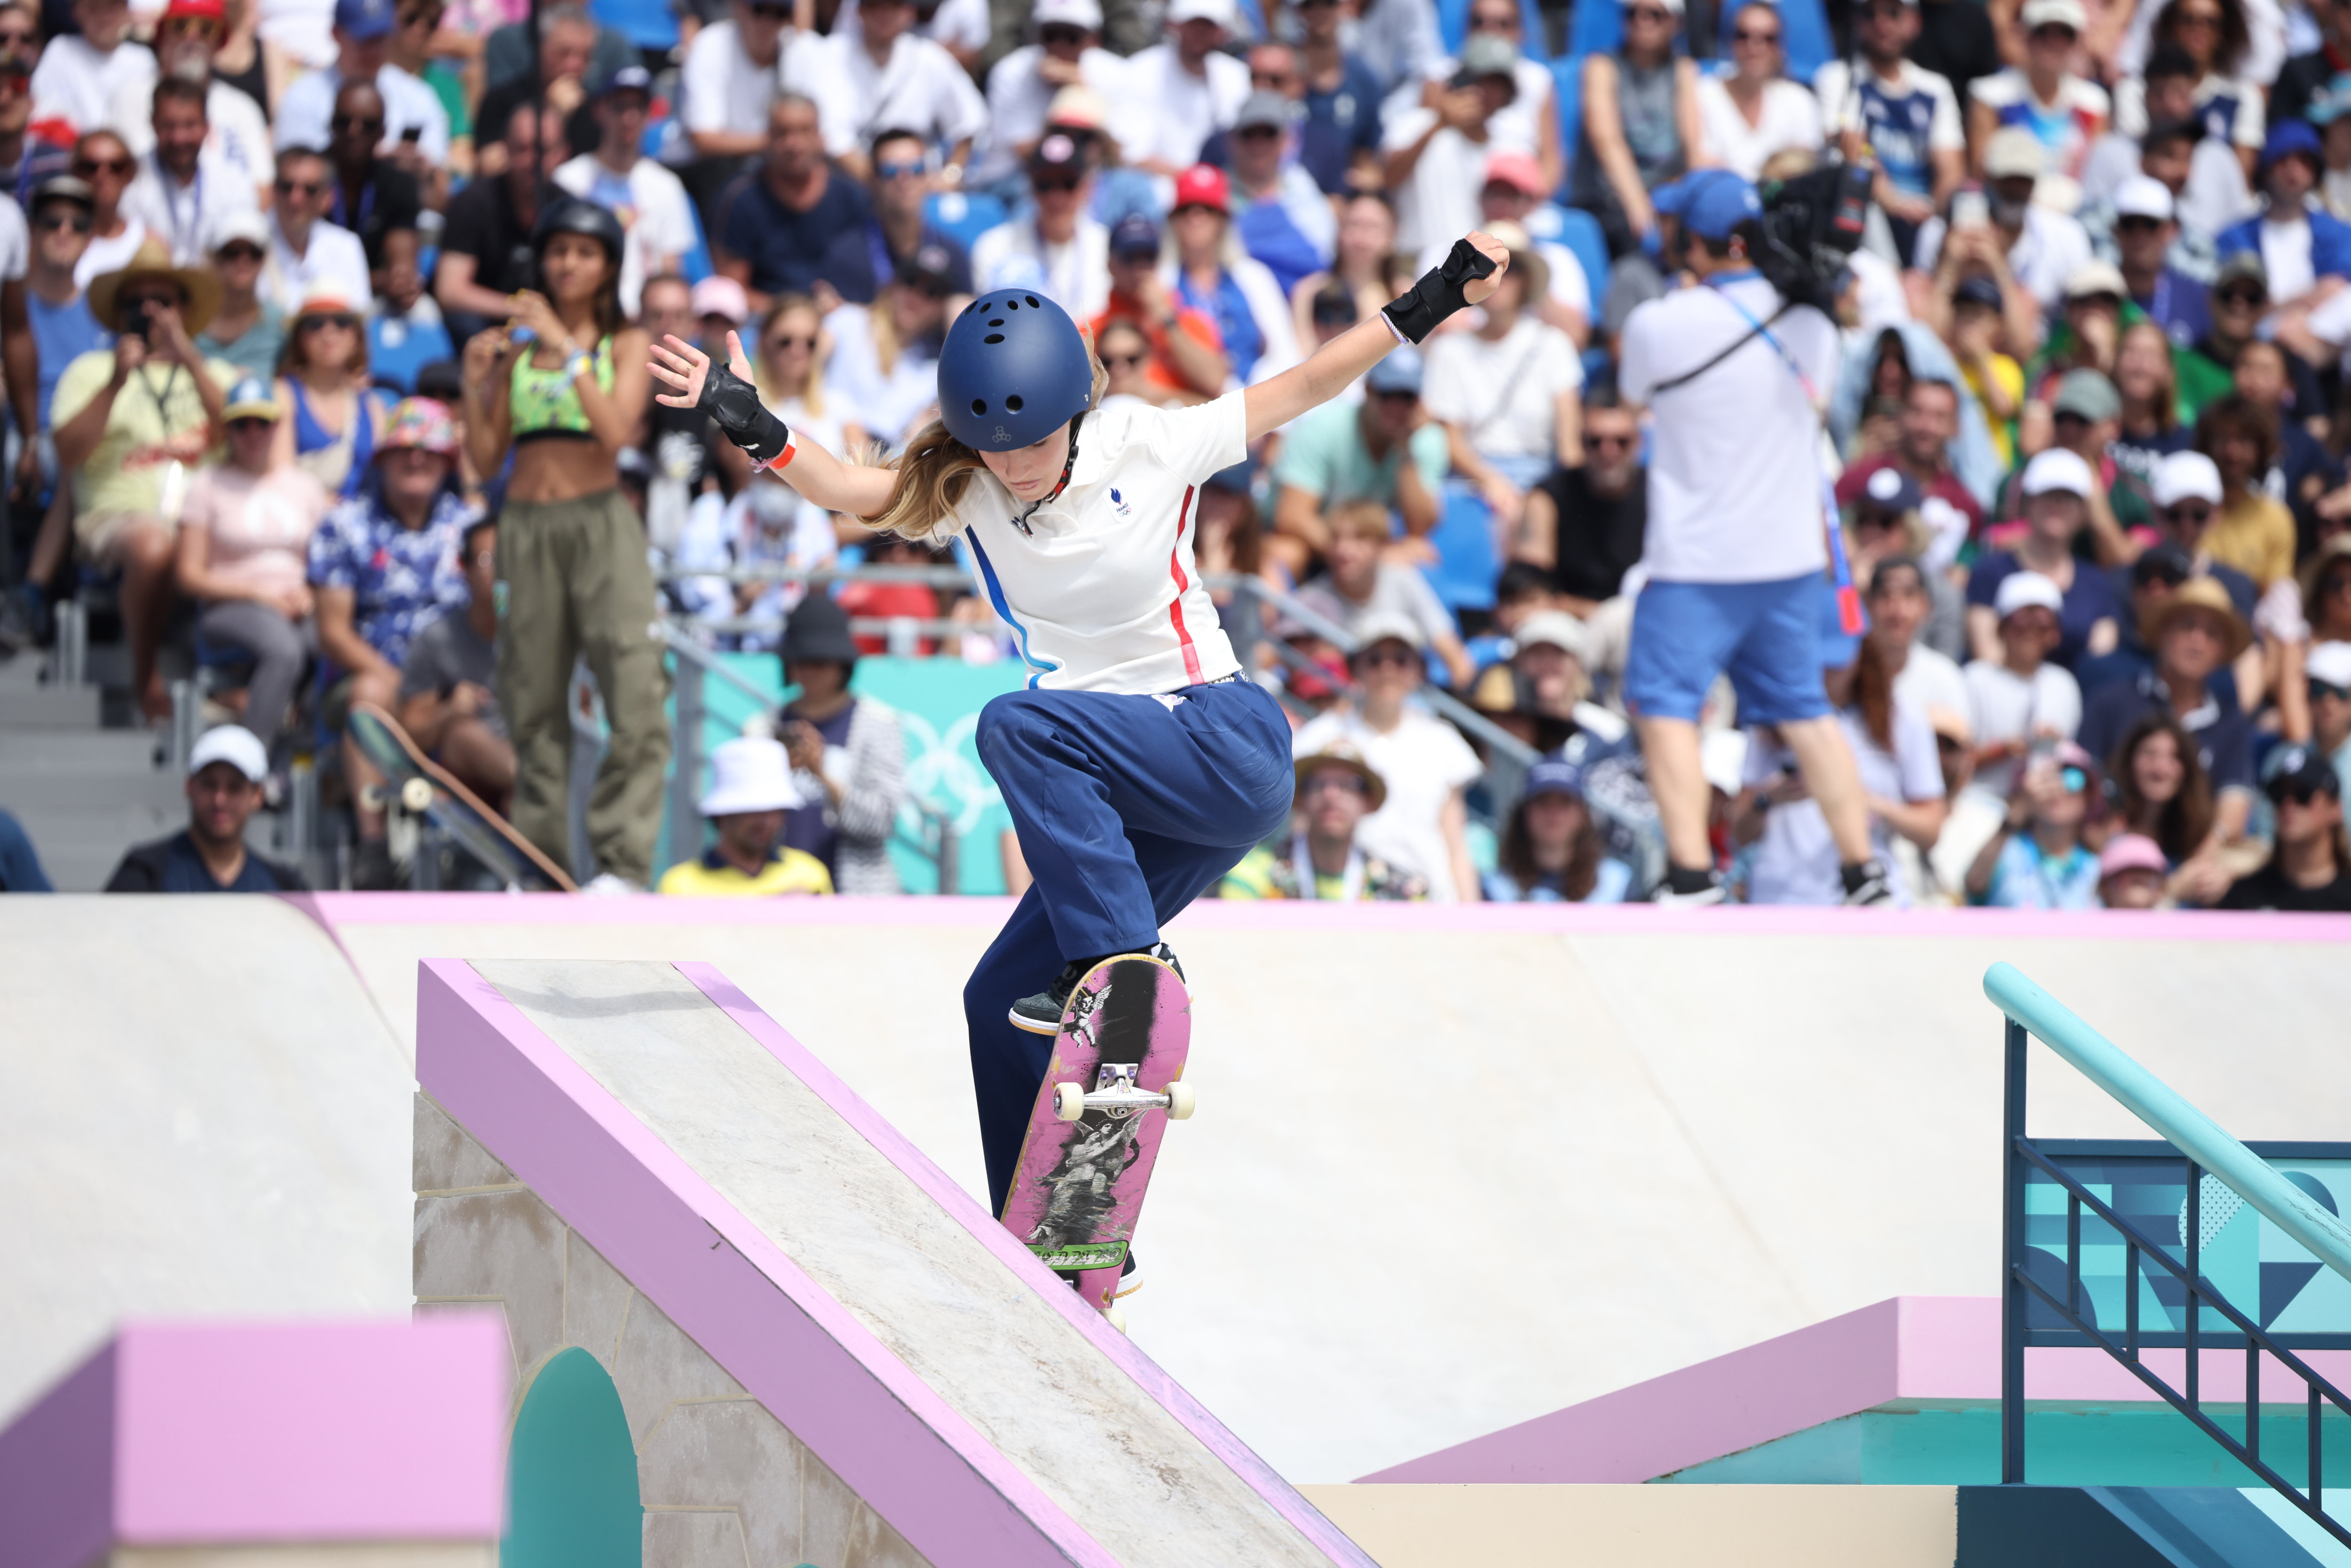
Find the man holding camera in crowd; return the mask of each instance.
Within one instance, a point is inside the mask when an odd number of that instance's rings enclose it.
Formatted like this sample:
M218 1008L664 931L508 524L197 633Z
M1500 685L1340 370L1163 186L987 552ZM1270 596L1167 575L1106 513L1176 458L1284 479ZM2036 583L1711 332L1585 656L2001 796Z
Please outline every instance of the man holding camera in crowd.
M1657 901L1710 904L1726 896L1708 836L1709 789L1700 764L1699 709L1718 674L1729 674L1742 723L1775 725L1825 817L1839 854L1845 903L1879 904L1892 896L1887 872L1870 848L1867 806L1854 761L1823 690L1820 664L1827 519L1820 452L1824 392L1836 383L1839 351L1836 324L1814 306L1789 301L1755 269L1764 214L1752 185L1729 172L1708 169L1658 192L1660 209L1678 217L1696 284L1640 306L1628 319L1621 340L1620 388L1626 398L1651 404L1656 421L1644 558L1650 576L1637 601L1623 692L1636 726L1667 842L1669 867Z

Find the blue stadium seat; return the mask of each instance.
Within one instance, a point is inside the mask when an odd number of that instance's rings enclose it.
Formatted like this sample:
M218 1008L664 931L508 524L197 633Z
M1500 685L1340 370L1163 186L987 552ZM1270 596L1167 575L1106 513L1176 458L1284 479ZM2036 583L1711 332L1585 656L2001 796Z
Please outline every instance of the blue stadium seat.
M933 225L969 249L979 235L1007 220L1008 211L1003 202L993 196L974 193L943 193L931 195L925 200L925 215Z
M1581 77L1583 56L1575 52L1561 56L1551 63L1554 80L1554 103L1560 124L1564 175L1560 198L1564 199L1567 188L1573 182L1574 161L1581 139ZM1578 15L1590 6L1578 7Z
M1495 538L1495 517L1489 507L1475 488L1458 480L1448 480L1440 501L1440 516L1428 541L1439 555L1437 564L1421 570L1447 610L1490 610L1495 603L1495 584L1501 566Z
M1552 203L1539 207L1530 214L1526 225L1533 238L1562 246L1575 257L1584 276L1595 312L1608 287L1612 269L1601 223L1590 213Z

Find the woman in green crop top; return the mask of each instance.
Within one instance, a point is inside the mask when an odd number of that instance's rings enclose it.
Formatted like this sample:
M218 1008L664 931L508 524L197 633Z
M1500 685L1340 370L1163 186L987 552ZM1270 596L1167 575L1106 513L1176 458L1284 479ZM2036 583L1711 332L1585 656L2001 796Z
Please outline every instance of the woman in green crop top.
M499 532L497 571L506 593L497 641L499 695L516 745L517 774L510 816L517 828L559 863L572 864L568 810L571 731L566 703L574 660L585 656L605 704L612 735L586 814L598 884L649 886L669 747L662 649L647 630L659 612L642 521L619 490L616 458L649 404L648 334L625 325L617 298L624 231L606 209L576 197L555 204L543 215L533 238L544 290L517 292L507 325L475 335L464 350L468 454L482 476L496 476L512 457Z

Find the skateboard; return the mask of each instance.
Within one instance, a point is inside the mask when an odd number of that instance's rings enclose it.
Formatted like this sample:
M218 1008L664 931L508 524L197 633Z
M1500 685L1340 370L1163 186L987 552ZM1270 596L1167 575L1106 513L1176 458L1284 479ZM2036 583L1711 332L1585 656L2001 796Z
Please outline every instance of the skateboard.
M453 775L423 754L402 727L390 714L371 703L353 703L347 726L360 751L385 777L402 809L430 821L510 890L577 892L575 882Z
M1073 1279L1081 1298L1118 1323L1114 1295L1167 1121L1186 1119L1195 1107L1192 1091L1179 1081L1189 1051L1190 999L1183 981L1169 966L1155 958L1127 955L1095 965L1074 988L1063 1014L1052 1057L1030 1117L1001 1222L1048 1266Z

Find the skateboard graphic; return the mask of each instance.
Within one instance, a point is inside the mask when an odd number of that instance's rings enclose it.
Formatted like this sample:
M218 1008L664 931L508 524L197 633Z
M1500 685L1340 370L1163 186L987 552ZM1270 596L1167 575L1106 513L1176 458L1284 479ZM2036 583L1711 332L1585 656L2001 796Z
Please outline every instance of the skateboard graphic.
M1023 1141L1001 1222L1048 1266L1074 1278L1081 1299L1118 1322L1114 1295L1168 1118L1183 1120L1193 1113L1193 1092L1179 1081L1188 1053L1190 1007L1186 985L1169 966L1155 958L1129 956L1107 959L1089 971L1071 993Z
M423 753L403 727L389 714L371 702L353 703L347 726L360 752L387 778L391 793L404 810L431 822L510 890L577 892L575 883L455 777Z

